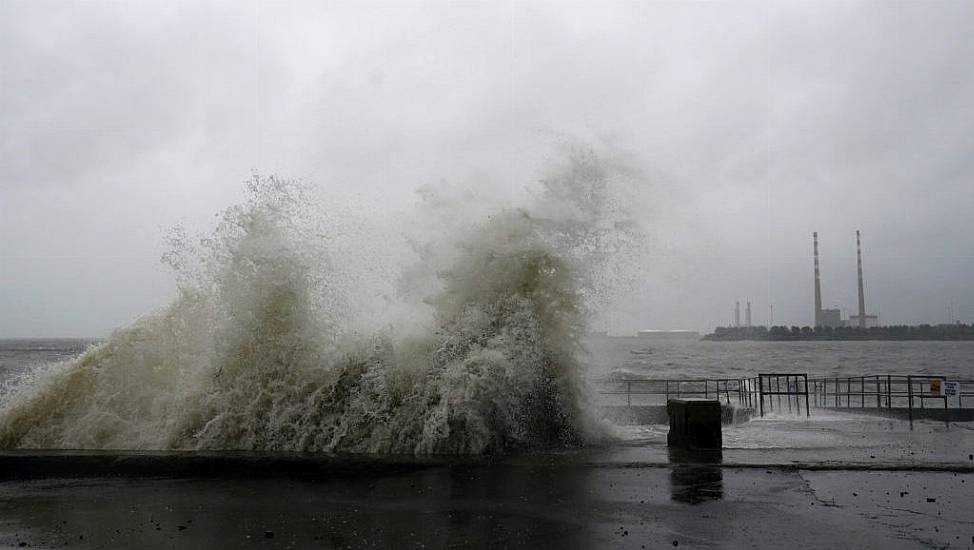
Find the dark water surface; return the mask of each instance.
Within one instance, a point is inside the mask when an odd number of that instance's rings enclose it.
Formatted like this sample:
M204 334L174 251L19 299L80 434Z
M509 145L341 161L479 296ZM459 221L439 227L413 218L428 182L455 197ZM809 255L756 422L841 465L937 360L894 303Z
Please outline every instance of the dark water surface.
M593 338L587 342L594 376L664 378L747 377L762 372L782 372L807 373L810 377L827 376L854 376L874 374L907 374L940 375L955 378L974 378L974 341L892 341L742 342L668 341L634 338Z
M0 381L17 375L39 365L67 360L82 353L90 346L97 344L101 340L89 338L34 338L32 339L0 339Z

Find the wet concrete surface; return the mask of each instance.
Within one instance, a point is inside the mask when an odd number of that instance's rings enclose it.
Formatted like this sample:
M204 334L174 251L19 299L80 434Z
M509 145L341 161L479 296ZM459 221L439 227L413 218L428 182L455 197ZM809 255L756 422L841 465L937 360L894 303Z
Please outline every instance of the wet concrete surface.
M969 548L974 546L974 523L970 514L974 500L974 474L949 472L813 471L773 468L737 468L696 464L638 467L574 467L495 464L475 466L437 466L410 472L364 472L325 480L120 478L52 479L0 483L0 546L42 548L542 548L870 548Z
M704 454L670 453L665 446L665 428L645 427L630 433L628 441L606 447L493 458L317 456L249 453L129 453L0 451L0 548L517 548L974 548L974 432L969 425L920 424L912 431L892 421L841 418L807 421L769 418L724 430L724 451Z
M723 463L734 465L789 465L819 469L836 468L877 469L974 469L974 423L947 423L928 420L915 422L912 430L908 423L897 420L847 414L818 414L809 419L781 416L770 416L723 428ZM625 428L628 450L613 452L612 461L666 463L667 459L665 444L667 427L660 424Z

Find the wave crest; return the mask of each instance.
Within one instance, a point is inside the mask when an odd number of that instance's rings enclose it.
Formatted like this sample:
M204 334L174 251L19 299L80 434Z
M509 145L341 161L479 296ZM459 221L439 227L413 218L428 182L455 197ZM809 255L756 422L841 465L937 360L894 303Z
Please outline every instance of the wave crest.
M593 266L606 267L599 243L614 237L623 243L632 238L632 226L606 219L606 170L592 154L574 156L560 176L545 181L539 209L508 208L464 229L450 244L436 243L436 253L421 260L434 266L435 291L425 298L429 318L408 330L383 329L366 336L347 330L346 321L355 311L354 299L329 252L328 242L302 185L274 178L256 178L249 184L250 200L226 211L213 235L195 241L179 230L171 234L172 251L164 258L176 271L180 295L169 306L134 323L80 357L34 374L0 403L0 448L223 449L390 453L485 453L527 448L582 445L605 437L606 432L590 405L583 375L581 340L592 305Z

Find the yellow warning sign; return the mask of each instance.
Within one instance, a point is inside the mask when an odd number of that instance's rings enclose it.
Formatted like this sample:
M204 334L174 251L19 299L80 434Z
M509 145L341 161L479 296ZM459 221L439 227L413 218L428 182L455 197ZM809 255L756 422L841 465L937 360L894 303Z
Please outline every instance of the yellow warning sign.
M930 384L930 395L939 397L943 395L942 380L938 378L939 379L930 379L929 386Z

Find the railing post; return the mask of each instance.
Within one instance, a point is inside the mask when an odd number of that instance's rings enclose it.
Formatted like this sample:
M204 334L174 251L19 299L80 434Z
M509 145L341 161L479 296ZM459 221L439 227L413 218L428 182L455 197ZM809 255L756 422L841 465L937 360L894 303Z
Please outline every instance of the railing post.
M806 417L810 417L809 399L808 390L808 382L807 375L803 375L804 387L805 392L806 410Z
M631 408L631 381L626 380L627 392L627 406ZM649 401L652 402L653 400Z
M912 402L913 396L912 380L912 376L908 375L907 378L908 392L908 416L911 430L913 427L913 406Z
M949 419L948 402L948 398L945 393L943 397L944 402L944 406L945 422L947 428L949 429ZM941 387L944 388L948 379L943 378ZM942 391L943 393L943 388Z
M890 409L892 408L891 401L892 394L891 389L891 375L887 375L887 387L886 385L887 393L887 408Z
M763 376L758 375L759 382L759 386L758 390L759 392L760 406L760 416L763 417L764 415L764 395L763 380Z

